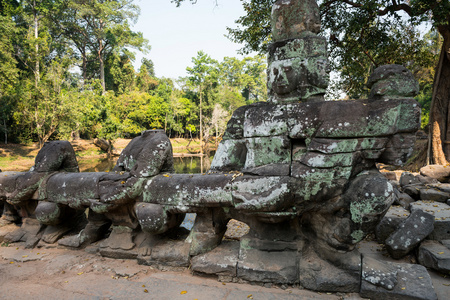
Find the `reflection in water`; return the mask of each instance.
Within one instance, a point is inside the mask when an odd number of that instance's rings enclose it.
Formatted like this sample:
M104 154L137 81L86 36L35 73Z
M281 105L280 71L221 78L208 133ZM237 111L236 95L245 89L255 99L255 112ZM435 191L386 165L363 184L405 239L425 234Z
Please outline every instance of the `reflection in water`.
M174 165L175 173L182 174L188 174L201 173L207 171L210 167L213 157L214 153L210 153L211 156L208 158L203 158L203 170L201 170L202 161L202 157L174 157ZM106 159L85 160L81 159L79 161L80 172L108 172L112 170L116 164L117 158L111 159L104 158Z
M82 159L78 160L80 171L81 172L107 172L111 171L114 167L116 163L116 159L111 159L105 158L103 159L94 159L84 160Z

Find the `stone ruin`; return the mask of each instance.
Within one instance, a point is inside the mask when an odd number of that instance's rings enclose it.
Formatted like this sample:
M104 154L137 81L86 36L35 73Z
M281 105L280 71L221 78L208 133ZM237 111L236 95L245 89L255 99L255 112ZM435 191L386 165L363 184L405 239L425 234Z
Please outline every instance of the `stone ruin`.
M379 67L369 79L371 94L368 100L324 101L324 95L329 81L326 40L316 34L320 31L320 18L316 0L299 1L279 0L274 4L272 14L273 43L269 46L268 65L269 101L257 103L238 108L233 114L207 174L174 174L170 140L162 130L148 130L134 140L123 150L112 172L80 173L73 149L68 141L47 142L37 156L34 167L26 173L6 172L0 173L0 201L4 204L2 222L21 221L23 227L4 236L8 242L24 242L27 248L57 243L61 246L88 249L106 257L136 259L140 264L191 268L195 273L219 276L221 280L297 285L316 291L339 292L360 292L362 296L405 295L397 283L409 269L363 256L355 247L369 234L373 233L392 204L399 199L399 193L385 176L378 171L376 163L401 165L410 157L420 123L420 107L412 97L418 90L418 84L404 67L394 65ZM250 232L238 241L222 240L230 218L250 225ZM195 223L190 231L180 227L186 213L196 213ZM428 289L425 297L419 298L437 298ZM432 286L426 273L423 283Z

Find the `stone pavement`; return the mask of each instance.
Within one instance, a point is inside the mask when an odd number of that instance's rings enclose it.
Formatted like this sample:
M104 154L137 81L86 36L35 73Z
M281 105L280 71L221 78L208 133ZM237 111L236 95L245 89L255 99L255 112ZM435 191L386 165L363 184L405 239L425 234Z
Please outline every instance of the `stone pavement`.
M55 248L25 249L22 244L11 244L7 246L3 244L0 248L0 299L157 299L185 300L200 299L298 299L362 299L356 294L342 294L318 293L291 287L266 287L241 283L223 283L214 278L208 278L191 275L190 271L185 269L163 271L147 266L138 265L135 260L110 259L86 252Z
M289 286L263 286L240 283L220 282L215 278L209 278L193 276L189 270L183 269L159 270L153 267L138 265L136 260L110 259L84 251L63 249L50 246L47 248L25 249L23 244L18 243L9 245L3 244L0 248L0 299L135 299L190 299L227 299L231 300L240 299L363 299L357 294L329 293L318 293ZM375 258L400 263L410 263L411 256L398 261L387 256L386 252L381 245L375 242L363 241L360 245L360 251ZM429 271L438 299L442 300L446 299L450 290L450 280L433 271Z

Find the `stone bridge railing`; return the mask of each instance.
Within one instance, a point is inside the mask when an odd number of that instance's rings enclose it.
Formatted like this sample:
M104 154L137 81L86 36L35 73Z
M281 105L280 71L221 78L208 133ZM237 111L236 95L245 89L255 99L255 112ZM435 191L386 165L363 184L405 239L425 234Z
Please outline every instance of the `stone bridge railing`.
M79 173L73 150L68 142L48 142L37 156L35 167L25 173L1 173L0 178L0 196L16 208L24 219L22 229L9 235L10 241L24 241L31 247L43 242L75 247L83 247L107 236L109 228L113 231L97 246L100 254L113 257L138 258L141 263L186 266L193 262L194 271L204 272L201 266L202 257L221 244L228 220L234 218L250 225L250 233L236 243L237 258L227 275L251 281L283 283L300 283L309 289L322 290L317 269L309 265L312 257L325 266L331 266L340 272L339 281L333 272L325 275L337 291L356 291L360 285L361 257L354 248L375 226L395 199L392 186L376 169L375 162L394 164L403 163L411 152L419 122L420 108L413 99L392 99L273 104L260 103L240 108L234 113L208 174L172 174L172 149L169 141L162 130L147 131L133 140L122 153L113 171L108 173ZM194 226L187 237L178 227L188 211L197 214ZM87 224L83 219L88 208Z
M111 257L136 258L143 264L190 266L194 272L213 274L229 280L243 280L262 283L295 284L317 291L359 292L362 280L386 291L395 289L398 270L390 265L361 255L354 247L372 231L396 198L392 185L376 168L376 163L403 164L411 153L420 120L420 107L412 97L418 90L418 84L404 67L395 65L379 67L369 79L370 96L368 100L324 101L324 94L329 80L325 39L316 35L321 30L317 2L280 0L274 4L272 22L274 37L269 49L268 87L269 101L241 107L234 112L207 174L172 174L172 148L169 140L162 130L147 131L131 141L121 154L113 171L108 173L79 173L74 151L67 141L48 142L37 155L34 168L25 173L0 173L0 200L5 202L4 212L11 217L16 209L22 219L22 228L5 237L9 242L24 241L27 247L57 242L61 245L74 248L92 246L102 255ZM246 222L250 227L249 233L238 241L222 242L227 223L231 218ZM186 213L196 213L195 225L189 232L179 227Z

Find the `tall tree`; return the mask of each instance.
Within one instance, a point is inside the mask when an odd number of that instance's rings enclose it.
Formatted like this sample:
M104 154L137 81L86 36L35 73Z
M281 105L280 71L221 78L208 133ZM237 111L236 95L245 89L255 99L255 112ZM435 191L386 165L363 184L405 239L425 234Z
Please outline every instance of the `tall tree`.
M139 50L145 52L149 49L148 42L143 36L141 32L135 32L131 30L130 22L135 22L139 14L139 7L130 0L62 0L53 18L64 35L68 39L75 45L82 59L82 65L83 75L85 79L87 78L89 58L94 57L97 68L97 75L101 82L104 91L106 90L105 77L105 62L107 57L115 51L120 52L126 47L131 47Z
M192 85L198 89L199 101L200 132L200 136L201 146L202 148L203 137L204 139L203 126L203 113L202 111L203 107L203 103L205 92L208 86L210 86L217 82L218 72L218 62L202 51L198 51L197 56L192 58L193 67L189 67L186 69L189 75L188 78Z

